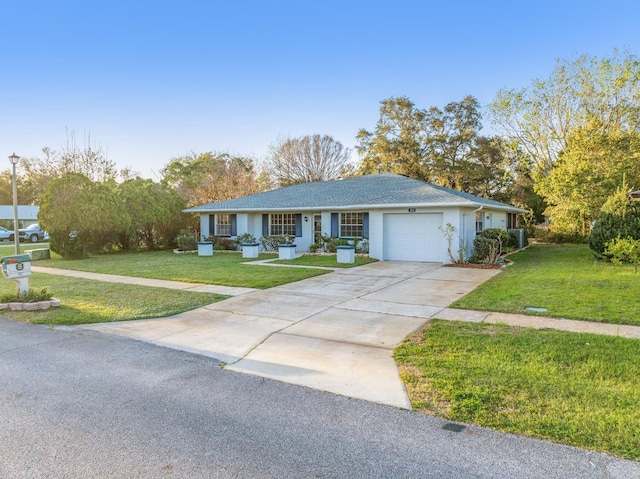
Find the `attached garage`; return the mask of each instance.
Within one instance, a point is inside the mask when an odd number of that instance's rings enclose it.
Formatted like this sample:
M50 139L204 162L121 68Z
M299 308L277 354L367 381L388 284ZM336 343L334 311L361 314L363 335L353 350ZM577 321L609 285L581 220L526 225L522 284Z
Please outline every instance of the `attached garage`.
M385 214L383 219L384 237L384 260L410 261L443 262L443 233L440 228L443 223L443 213L404 213L402 214Z

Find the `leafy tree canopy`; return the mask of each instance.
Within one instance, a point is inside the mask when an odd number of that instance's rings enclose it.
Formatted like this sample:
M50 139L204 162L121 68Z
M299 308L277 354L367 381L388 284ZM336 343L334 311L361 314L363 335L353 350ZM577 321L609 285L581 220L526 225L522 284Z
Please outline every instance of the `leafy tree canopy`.
M360 156L359 172L363 174L378 173L383 171L396 173L485 197L505 201L510 201L513 185L519 172L517 168L526 163L522 151L498 137L484 137L479 135L482 118L478 101L471 95L458 102L449 103L442 109L435 107L420 110L406 97L388 99L381 102L380 117L374 131L360 130L357 137L359 144L357 149ZM520 187L531 189L531 185L521 181Z
M206 152L201 154L193 154L173 159L162 170L163 178L162 182L175 190L189 206L224 200L255 193L261 191L254 169L254 164L251 159L239 156L235 156L225 153Z
M592 222L609 196L615 192L617 187L625 181L633 187L640 186L640 133L610 129L606 134L597 125L593 127L576 128L567 138L567 148L561 152L552 170L546 175L538 173L535 188L549 205L545 212L553 220L554 228L563 233L587 236Z
M597 216L592 230L587 242L589 247L599 256L606 258L611 257L606 253L607 245L616 238L628 238L632 240L640 240L640 201L628 199L628 186L625 181L606 201Z
M605 134L612 132L637 132L640 126L640 61L636 56L626 52L621 53L615 50L610 58L605 58L583 55L572 61L559 61L548 80L535 79L529 87L520 89L501 89L490 107L492 121L507 138L517 141L531 157L537 170L543 174L549 174L561 152L567 150L570 137L581 128L589 127L594 133Z
M101 251L108 245L113 243L118 231L129 226L131 220L122 201L111 187L101 183L95 183L81 173L70 173L50 181L41 202L38 218L42 227L49 232L51 239L51 249L66 258L84 257L89 253Z
M165 184L156 183L151 180L137 178L128 180L118 185L116 190L131 218L131 225L127 228L119 228L119 247L125 250L137 247L140 242L146 245L147 249L153 250L159 247L167 247L174 240L181 228L187 224L187 215L181 212L186 206L184 201L175 191Z

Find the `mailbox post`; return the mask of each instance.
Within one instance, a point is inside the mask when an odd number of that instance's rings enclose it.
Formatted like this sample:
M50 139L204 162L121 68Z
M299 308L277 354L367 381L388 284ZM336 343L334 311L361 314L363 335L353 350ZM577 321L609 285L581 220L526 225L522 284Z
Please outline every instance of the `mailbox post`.
M29 292L29 277L31 274L31 257L27 254L23 254L21 255L7 256L3 257L0 261L2 265L2 273L5 278L10 279L17 282L19 294L23 294Z

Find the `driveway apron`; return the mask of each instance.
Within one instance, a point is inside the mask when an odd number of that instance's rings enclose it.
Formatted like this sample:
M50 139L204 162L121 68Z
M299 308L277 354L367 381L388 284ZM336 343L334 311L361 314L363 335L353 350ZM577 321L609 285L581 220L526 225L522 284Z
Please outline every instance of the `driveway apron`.
M226 369L256 375L338 394L411 410L411 405L392 354L394 347L454 301L500 271L449 268L437 263L395 262L378 262L355 268L341 270L266 290L250 292L204 307L162 319L86 325L85 328L129 337L216 358L226 363Z

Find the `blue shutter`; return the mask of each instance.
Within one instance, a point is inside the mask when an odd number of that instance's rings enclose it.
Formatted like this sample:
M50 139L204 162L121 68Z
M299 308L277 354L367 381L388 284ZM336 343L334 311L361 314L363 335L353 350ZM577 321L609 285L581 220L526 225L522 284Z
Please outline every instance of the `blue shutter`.
M339 213L331 213L331 236L334 237L338 237L339 235Z
M264 236L268 236L269 234L269 215L267 214L263 214L262 217L262 235Z
M230 231L231 236L237 236L237 215L235 214L231 214L230 216L230 220L231 232Z
M215 234L215 216L214 214L210 214L209 217L209 231L208 235L210 236L214 236Z
M363 216L363 238L369 238L369 213L364 211Z
M302 214L295 214L295 236L298 237L302 237Z

